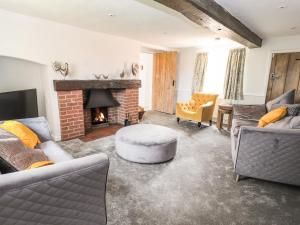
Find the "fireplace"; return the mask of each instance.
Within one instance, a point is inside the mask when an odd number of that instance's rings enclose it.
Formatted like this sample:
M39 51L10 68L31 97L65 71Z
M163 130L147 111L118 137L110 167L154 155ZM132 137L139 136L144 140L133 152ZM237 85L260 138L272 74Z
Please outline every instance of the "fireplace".
M141 80L54 80L54 87L57 92L61 131L61 139L66 140L81 137L88 133L96 126L100 126L100 129L96 129L93 131L102 130L103 125L113 125L117 124L124 125L124 122L128 116L132 125L138 122L138 89L141 85Z
M116 107L120 105L118 101L114 98L110 90L108 89L92 89L85 92L86 93L86 97L85 110L86 110L88 111L86 112L91 114L91 128L97 127L105 125L109 125L110 121L109 120L109 108L114 107Z

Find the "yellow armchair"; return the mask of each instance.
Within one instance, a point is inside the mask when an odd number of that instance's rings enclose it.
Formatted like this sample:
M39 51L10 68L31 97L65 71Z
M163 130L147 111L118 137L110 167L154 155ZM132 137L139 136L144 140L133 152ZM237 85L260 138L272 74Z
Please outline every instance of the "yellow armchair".
M176 112L177 122L179 123L180 119L190 120L193 121L198 122L198 126L201 127L201 123L204 122L209 122L210 126L212 123L212 118L214 110L214 109L218 95L214 94L195 93L192 95L192 99L189 102L185 103L177 103L176 106Z

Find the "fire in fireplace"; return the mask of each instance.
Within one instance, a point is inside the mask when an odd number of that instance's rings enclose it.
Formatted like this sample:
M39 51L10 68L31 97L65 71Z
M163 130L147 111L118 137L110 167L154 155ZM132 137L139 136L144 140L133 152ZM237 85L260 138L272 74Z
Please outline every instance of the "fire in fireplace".
M88 91L87 95L87 99L85 107L86 109L90 109L91 115L91 120L92 126L104 125L108 125L110 121L108 119L108 108L111 107L119 106L120 104L115 100L110 91L111 90L103 89L92 89Z
M108 123L108 111L107 107L96 107L98 108L93 108L91 109L92 121L92 125L96 125Z

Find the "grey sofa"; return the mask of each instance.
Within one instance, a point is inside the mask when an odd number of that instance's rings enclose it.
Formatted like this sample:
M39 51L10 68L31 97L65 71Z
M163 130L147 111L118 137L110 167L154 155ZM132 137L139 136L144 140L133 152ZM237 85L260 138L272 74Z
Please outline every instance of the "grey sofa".
M257 128L259 118L266 113L265 105L234 105L233 110L233 123L231 131L232 158L234 165L234 169L238 180L242 177L249 177L295 185L300 185L300 129Z
M48 124L44 117L20 120L37 133L43 143L39 146L51 160L55 161L54 165L28 170L8 173L0 175L0 224L7 225L98 225L102 225L106 224L106 210L105 199L107 175L109 164L108 157L104 154L97 154L78 159L74 159L54 142L51 139Z

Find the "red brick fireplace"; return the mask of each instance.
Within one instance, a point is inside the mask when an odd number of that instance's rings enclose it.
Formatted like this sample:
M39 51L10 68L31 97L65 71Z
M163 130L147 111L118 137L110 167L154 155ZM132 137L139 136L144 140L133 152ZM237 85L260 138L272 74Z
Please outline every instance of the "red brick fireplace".
M84 107L87 97L88 92L93 89L104 89L109 90L114 98L114 99L121 105L107 108L108 120L110 124L124 124L124 121L128 115L131 120L131 123L134 124L138 122L138 89L141 85L140 80L55 80L54 83L55 90L57 91L61 132L61 139L66 140L84 136L92 127L92 116L91 109Z

